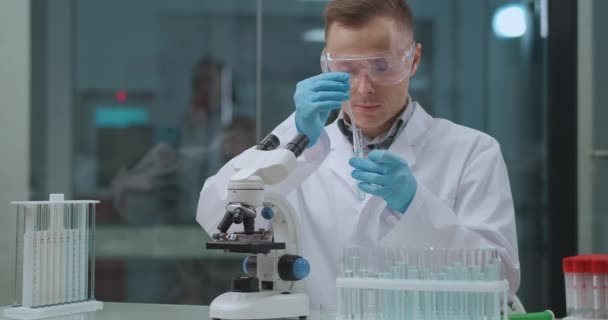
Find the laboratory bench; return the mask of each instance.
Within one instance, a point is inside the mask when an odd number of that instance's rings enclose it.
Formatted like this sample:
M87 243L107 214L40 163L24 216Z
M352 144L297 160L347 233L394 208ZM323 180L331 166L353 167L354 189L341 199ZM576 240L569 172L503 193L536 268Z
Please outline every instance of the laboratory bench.
M45 319L54 320L191 320L207 320L209 313L209 306L155 304L125 303L118 303L104 302L103 309L95 312L58 317ZM0 313L0 320L10 320L4 316L4 312L5 306Z
M50 318L44 318L41 320L139 320L210 320L209 315L209 306L185 305L157 304L127 303L117 303L105 302L102 310L89 313ZM328 320L332 318L332 315L323 314L321 317L318 310L310 315L308 319L313 320ZM0 307L0 320L12 320L4 316L4 310L7 307Z
M123 303L118 303L104 302L103 309L95 312L51 318L43 318L49 320L207 320L209 319L209 306L183 305L157 304ZM7 307L0 307L0 320L11 320L8 318L4 317L4 309ZM309 319L314 320L324 319L328 317L320 318L317 310L317 314L313 314Z

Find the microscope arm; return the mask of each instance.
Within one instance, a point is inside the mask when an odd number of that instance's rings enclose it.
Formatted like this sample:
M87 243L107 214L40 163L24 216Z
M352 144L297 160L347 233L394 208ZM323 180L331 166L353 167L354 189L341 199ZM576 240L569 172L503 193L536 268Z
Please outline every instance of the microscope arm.
M275 242L284 242L286 245L285 251L289 254L299 254L298 242L299 240L298 230L300 230L299 221L295 214L295 211L289 202L282 196L278 194L267 192L264 203L266 207L272 209L274 215L271 220L272 224L273 237Z

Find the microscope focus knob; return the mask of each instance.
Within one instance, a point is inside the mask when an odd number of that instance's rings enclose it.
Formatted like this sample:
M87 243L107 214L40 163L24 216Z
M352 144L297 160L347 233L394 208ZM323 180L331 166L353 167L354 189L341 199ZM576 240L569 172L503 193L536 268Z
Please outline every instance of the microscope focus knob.
M275 214L272 208L268 207L264 207L261 212L262 217L267 220L271 220L273 219Z
M308 261L302 257L297 255L291 255L287 254L282 256L279 260L278 265L278 273L281 279L285 281L296 281L304 279L310 272L310 265Z

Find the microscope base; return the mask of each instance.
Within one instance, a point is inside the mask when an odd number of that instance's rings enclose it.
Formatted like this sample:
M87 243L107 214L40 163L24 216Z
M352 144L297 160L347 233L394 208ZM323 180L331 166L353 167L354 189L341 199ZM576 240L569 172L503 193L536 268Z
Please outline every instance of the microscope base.
M251 293L231 292L224 293L213 300L210 306L210 319L258 319L293 318L306 319L309 314L309 300L307 295L303 293L298 293L282 294L278 291L264 291Z

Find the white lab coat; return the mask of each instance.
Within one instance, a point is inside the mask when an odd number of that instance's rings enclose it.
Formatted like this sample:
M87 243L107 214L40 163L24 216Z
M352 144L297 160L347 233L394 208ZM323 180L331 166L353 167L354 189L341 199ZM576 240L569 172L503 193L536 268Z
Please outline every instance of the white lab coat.
M441 119L433 118L415 102L415 109L410 120L389 149L406 159L418 183L417 191L407 211L402 215L388 208L384 199L368 195L364 201L358 200L356 181L350 176L352 169L347 162L353 155L352 146L334 123L326 127L317 144L306 150L298 160L299 167L287 181L269 189L285 196L294 208L301 225L300 240L302 254L311 263L311 274L304 281L311 300L311 308L325 307L335 308L337 296L335 286L343 247L358 245L379 245L409 247L503 247L502 261L512 294L518 289L520 280L514 209L506 168L498 143L488 135ZM215 175L207 180L201 192L196 219L210 235L217 232L217 225L224 214L227 182L234 172L232 159ZM297 134L293 114L273 131L284 145Z

